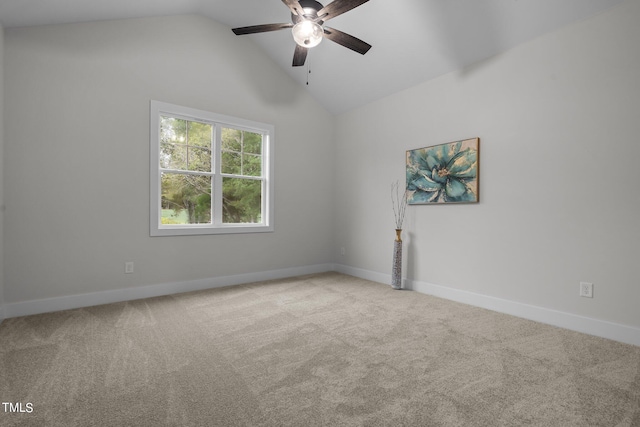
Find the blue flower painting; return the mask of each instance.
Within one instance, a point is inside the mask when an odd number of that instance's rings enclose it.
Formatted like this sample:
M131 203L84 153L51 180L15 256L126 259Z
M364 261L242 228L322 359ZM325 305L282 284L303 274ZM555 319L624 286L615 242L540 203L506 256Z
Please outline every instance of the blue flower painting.
M406 164L406 172L408 199L408 204L478 203L478 160L479 138L465 140L407 151Z

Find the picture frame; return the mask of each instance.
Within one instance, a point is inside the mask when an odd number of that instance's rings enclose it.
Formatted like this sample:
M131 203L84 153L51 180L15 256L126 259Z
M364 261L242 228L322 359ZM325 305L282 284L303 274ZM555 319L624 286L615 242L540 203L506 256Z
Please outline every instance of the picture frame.
M406 151L406 187L409 205L447 204L464 203L479 203L479 150L480 140L478 137L415 149Z

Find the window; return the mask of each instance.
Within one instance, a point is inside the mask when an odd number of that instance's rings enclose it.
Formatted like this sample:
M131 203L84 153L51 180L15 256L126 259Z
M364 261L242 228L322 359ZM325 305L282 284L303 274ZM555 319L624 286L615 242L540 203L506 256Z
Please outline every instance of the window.
M150 192L150 236L266 232L273 231L273 183L272 176L274 127L270 125L155 101L151 101L150 116Z

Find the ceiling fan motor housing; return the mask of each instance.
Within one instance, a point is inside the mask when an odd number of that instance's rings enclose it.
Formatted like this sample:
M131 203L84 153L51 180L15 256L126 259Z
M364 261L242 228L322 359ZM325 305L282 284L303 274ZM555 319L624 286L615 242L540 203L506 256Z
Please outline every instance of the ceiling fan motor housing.
M304 17L310 19L315 19L318 17L317 12L323 8L322 4L314 0L299 0L298 2L303 9L304 13ZM292 21L294 24L298 22L304 18L296 14L291 14ZM318 24L322 25L322 21L318 21Z

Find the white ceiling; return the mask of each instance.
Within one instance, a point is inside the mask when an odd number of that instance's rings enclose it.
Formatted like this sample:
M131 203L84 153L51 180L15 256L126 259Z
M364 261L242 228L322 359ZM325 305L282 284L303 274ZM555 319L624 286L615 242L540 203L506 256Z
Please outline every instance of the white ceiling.
M341 113L497 54L546 33L591 16L616 5L624 0L372 0L330 21L330 26L364 40L374 47L363 56L327 40L309 51L307 62L312 72L306 87L307 67L291 67L294 44L289 30L242 36L251 38L286 72L307 89L316 100L332 113ZM0 0L0 24L5 28L114 19L182 14L199 14L207 16L231 28L268 23L290 22L289 9L279 0Z

